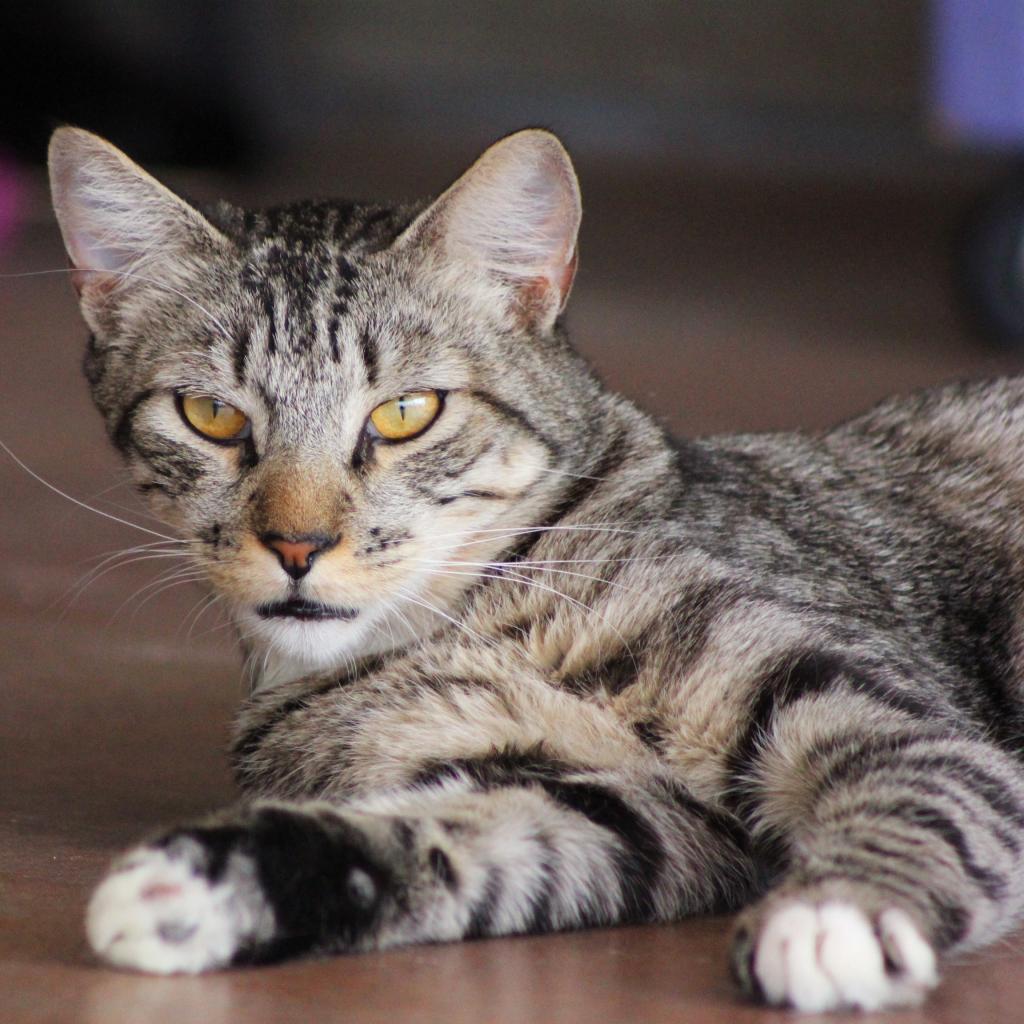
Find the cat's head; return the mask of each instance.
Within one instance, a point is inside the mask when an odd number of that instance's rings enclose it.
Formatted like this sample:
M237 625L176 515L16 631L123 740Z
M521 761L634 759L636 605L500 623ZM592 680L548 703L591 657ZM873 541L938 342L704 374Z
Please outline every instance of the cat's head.
M49 154L53 199L85 320L92 331L86 367L93 395L139 486L187 541L246 639L306 668L325 667L417 637L446 620L468 586L559 501L571 473L585 471L589 437L601 432L602 394L563 339L557 324L574 277L580 198L571 162L554 135L533 129L500 140L434 203L404 207L310 202L255 214L222 204L204 213L177 196L101 138L71 127L53 135Z

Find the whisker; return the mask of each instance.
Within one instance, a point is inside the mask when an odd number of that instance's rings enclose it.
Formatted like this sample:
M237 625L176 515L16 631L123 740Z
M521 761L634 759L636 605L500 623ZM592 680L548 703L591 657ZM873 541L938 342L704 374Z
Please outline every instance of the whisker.
M22 469L38 482L56 494L75 504L100 516L130 527L163 540L176 543L178 539L139 525L130 521L98 509L68 494L47 481L23 462L4 442L0 440L0 448Z
M156 593L162 592L162 584L169 582L173 585L179 582L189 582L203 578L206 574L201 570L187 566L185 567L173 568L161 574L154 580L138 588L117 607L110 617L110 623L114 621L123 609L147 591L157 588L161 588ZM137 605L133 611L133 617L143 605L155 594L151 594Z
M214 593L200 598L183 620L178 632L192 619L185 637L186 641L193 638L194 631L205 613L221 601L221 595ZM199 636L205 635L213 630L207 630Z
M95 567L80 580L66 589L62 594L51 603L47 610L51 610L62 601L68 600L62 612L59 621L63 618L83 595L88 588L112 571L134 563L151 560L166 559L174 558L178 559L190 557L184 552L151 552L102 567L112 559L106 559L104 563L99 566Z
M203 572L193 575L185 575L170 578L164 585L154 590L139 602L132 610L131 618L134 618L141 609L152 600L164 592L177 586L200 581L206 576Z
M453 565L469 567L477 567L495 570L498 577L506 577L510 575L510 570L519 568L524 565L531 567L541 563L525 563L513 562L509 563L493 562L464 562L439 562L431 563L442 566ZM639 593L635 589L617 581L564 569L551 568L550 565L543 565L543 571L581 578L621 589L631 593Z
M426 609L442 617L478 641L492 647L497 645L495 640L478 633L459 620L449 615L431 603L410 594L401 587L397 592L396 596Z
M537 471L551 474L564 476L576 479L581 479L599 482L605 482L610 478L575 473L553 467L534 467Z
M149 512L119 503L103 497L102 502L122 511L131 513L165 526L171 529L175 528L173 524L166 520ZM187 541L182 542L187 544Z
M122 555L151 552L156 553L185 554L190 553L188 540L162 539L143 544L133 545L123 548L113 549L90 556L82 561L89 562L99 562L94 568L100 568L104 562Z
M436 539L452 537L496 536L491 539L501 539L503 535L511 538L524 534L559 531L605 533L633 536L647 534L648 530L630 529L604 524L560 524L556 525L497 528L483 528L449 532L433 535Z
M238 626L229 617L225 617L223 621L200 632L194 635L194 639L199 640L214 633L228 628L232 626ZM244 633L239 629L239 636L243 639L253 639L253 636ZM205 607L200 615L205 614Z
M644 561L662 561L677 557L677 552L668 552L658 555L646 555L609 558L525 559L510 561L497 560L493 561L465 561L445 559L433 559L417 558L416 561L427 564L438 564L488 566L495 568L512 565L519 567L539 567L554 565L613 564L625 564Z
M572 605L596 616L615 633L627 654L633 662L634 666L638 671L638 666L633 653L621 631L601 613L594 608L579 600L557 589L511 571L505 577L511 580L553 594L567 601ZM444 575L456 575L478 577L476 573L465 573L449 570L427 570L433 574Z
M184 540L178 540L171 542L159 540L126 548L113 549L93 556L89 556L85 561L94 561L101 558L105 561L123 554L131 554L148 550L157 549L168 543L172 543L185 546L188 542Z
M136 507L130 507L114 501L104 496L119 488L133 488L135 484L129 479L121 479L89 495L88 499L91 503L102 499L104 503L121 510L161 524L170 528L174 528L172 524L148 511L143 510Z
M158 279L153 279L134 271L97 270L84 268L65 268L28 272L1 274L0 279L11 279L60 274L69 274L77 270L87 272L95 272L125 278L136 279L155 286L180 298L189 303L205 315L218 329L226 341L231 342L231 336L223 324L213 313L187 294Z

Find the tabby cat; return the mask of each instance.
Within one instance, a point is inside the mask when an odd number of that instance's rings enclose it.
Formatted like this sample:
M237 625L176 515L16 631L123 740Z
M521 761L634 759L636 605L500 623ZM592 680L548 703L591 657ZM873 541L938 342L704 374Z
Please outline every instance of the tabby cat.
M1024 381L960 385L890 402L830 432L671 442L645 413L605 390L567 343L560 317L573 281L581 203L572 163L551 133L524 130L497 143L435 202L403 206L311 201L262 211L188 205L98 136L62 127L49 149L54 202L90 337L85 369L95 400L139 487L177 531L233 619L256 683L238 718L232 757L246 800L216 816L169 830L115 862L87 909L88 939L106 962L152 972L195 972L304 954L637 922L740 909L730 963L741 988L762 1001L810 1010L912 1004L937 983L937 957L987 944L1015 927L1024 905L1024 775L1019 759L1024 721Z

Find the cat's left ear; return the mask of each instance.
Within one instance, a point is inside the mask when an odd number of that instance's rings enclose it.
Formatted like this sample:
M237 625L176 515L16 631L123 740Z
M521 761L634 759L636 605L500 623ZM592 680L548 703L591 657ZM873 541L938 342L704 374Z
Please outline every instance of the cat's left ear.
M577 266L577 236L581 218L581 201L576 175L566 150L554 135L544 130L525 130L508 136L489 148L460 179L421 214L396 242L397 247L419 245L453 269L477 275L506 295L513 313L540 331L549 330L566 303Z

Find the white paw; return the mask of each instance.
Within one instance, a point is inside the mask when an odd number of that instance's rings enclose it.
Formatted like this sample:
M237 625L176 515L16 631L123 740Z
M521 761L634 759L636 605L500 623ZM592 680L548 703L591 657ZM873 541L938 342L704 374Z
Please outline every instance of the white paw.
M221 879L213 883L200 871L205 859L201 848L193 840L179 839L166 849L140 847L119 860L93 894L86 914L86 932L92 948L101 958L115 965L153 973L196 973L228 965L241 947L254 938L273 934L273 915L260 894L250 860L235 853Z
M935 953L906 913L893 907L878 915L876 927L860 909L849 903L833 901L817 905L801 902L782 905L765 920L754 949L752 968L768 1003L788 1005L809 1012L855 1008L867 1011L918 1004L938 980Z

